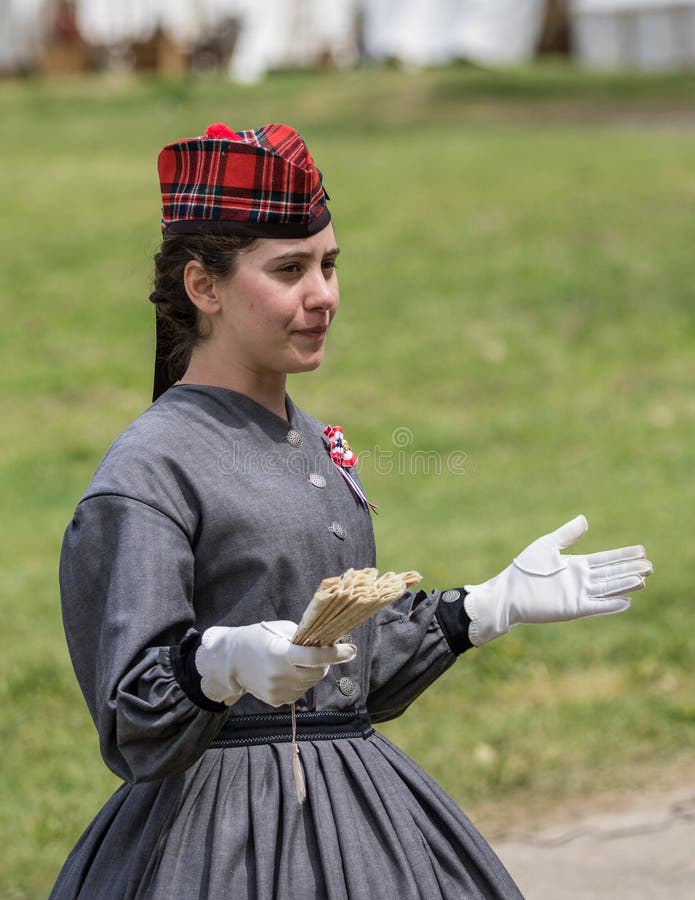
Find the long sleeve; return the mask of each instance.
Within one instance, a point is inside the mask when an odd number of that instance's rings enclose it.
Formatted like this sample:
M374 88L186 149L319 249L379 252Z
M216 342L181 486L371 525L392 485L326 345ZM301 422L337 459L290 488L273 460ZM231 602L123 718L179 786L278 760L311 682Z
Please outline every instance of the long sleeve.
M380 612L376 618L376 628L368 707L372 721L379 722L397 717L434 681L455 662L456 658L472 646L468 636L468 620L463 603L464 589L455 590L407 593L396 602Z
M225 713L202 709L187 696L175 676L169 646L178 644L196 621L193 607L194 557L189 538L180 525L162 512L139 500L111 494L92 496L80 503L66 532L61 555L60 579L64 626L76 674L99 734L102 754L108 767L127 781L142 781L164 777L185 770L203 751L220 726Z

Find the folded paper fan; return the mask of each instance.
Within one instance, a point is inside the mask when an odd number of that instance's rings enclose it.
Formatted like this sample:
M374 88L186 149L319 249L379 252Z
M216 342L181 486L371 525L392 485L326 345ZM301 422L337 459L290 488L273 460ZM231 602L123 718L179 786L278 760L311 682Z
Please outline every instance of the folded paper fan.
M421 581L421 575L414 570L401 573L387 572L379 576L376 568L367 568L356 570L351 568L341 575L323 579L303 615L293 640L295 644L314 646L328 646L337 642L349 632L360 625L382 608L402 596L408 589Z

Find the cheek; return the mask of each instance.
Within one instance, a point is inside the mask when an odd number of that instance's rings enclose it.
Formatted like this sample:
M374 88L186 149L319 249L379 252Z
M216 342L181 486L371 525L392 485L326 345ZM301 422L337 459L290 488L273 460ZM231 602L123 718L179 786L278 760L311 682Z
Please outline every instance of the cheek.
M279 335L293 323L297 310L297 301L287 289L279 291L275 284L269 285L258 279L250 284L244 283L243 290L234 298L237 302L236 313L237 330L242 331L246 339L255 342L277 340Z
M294 319L294 310L285 309L282 305L267 303L259 300L250 311L250 329L262 340L271 341L281 339L292 324Z

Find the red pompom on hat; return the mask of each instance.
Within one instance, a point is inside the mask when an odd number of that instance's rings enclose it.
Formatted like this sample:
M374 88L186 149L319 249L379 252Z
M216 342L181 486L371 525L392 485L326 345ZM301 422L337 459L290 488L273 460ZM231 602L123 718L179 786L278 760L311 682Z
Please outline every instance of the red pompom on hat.
M328 196L323 187L321 173L316 167L301 136L292 127L281 124L269 124L255 130L235 132L222 122L209 125L203 136L174 142L163 148L159 154L158 165L163 208L162 229L165 234L210 232L245 234L260 237L305 237L318 232L330 222L330 213L326 205Z
M215 123L208 126L205 133L206 138L224 139L235 140L240 140L239 135L231 130L225 123Z

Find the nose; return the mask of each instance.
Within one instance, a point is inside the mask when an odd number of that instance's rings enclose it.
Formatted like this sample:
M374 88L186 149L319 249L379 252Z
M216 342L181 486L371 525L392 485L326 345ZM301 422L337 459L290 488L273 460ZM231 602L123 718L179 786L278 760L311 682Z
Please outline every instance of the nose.
M320 309L333 313L337 307L339 302L339 291L336 270L330 270L329 274L321 267L317 267L317 270L312 270L306 286L304 305L308 309Z

